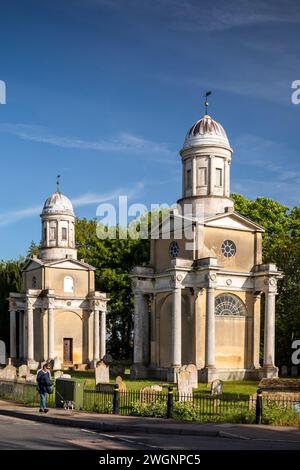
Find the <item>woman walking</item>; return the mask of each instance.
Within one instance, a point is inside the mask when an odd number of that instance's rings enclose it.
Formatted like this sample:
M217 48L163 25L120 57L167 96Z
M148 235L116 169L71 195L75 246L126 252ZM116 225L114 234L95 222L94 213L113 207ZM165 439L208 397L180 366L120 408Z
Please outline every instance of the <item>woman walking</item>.
M47 363L45 363L42 368L37 373L37 378L38 390L40 397L40 410L38 411L46 413L49 411L46 407L46 397L47 393L52 395L52 384L50 372L50 365Z

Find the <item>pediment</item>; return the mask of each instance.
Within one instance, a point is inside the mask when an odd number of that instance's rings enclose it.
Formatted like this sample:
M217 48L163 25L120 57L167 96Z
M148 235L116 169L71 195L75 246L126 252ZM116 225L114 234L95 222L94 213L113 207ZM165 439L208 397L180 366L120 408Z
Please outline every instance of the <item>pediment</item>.
M86 271L87 269L90 270L95 270L95 268L86 263L85 263L81 261L70 259L66 259L64 260L60 260L52 262L46 263L45 262L45 266L50 267L61 269L71 269L82 270Z
M224 228L229 229L245 231L258 232L264 232L264 228L249 219L243 216L236 212L231 212L233 213L228 213L222 214L205 219L204 225L208 227Z

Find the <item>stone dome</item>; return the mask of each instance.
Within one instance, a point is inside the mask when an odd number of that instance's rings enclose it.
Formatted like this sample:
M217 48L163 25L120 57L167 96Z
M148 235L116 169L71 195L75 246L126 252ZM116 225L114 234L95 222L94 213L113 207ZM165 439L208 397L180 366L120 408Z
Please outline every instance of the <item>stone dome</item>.
M205 115L193 125L190 129L187 134L184 142L183 149L205 145L214 145L224 147L230 149L230 145L225 131L221 124L212 119L209 115Z
M51 214L63 214L75 216L72 204L70 200L60 192L56 191L46 200L43 208L42 215Z

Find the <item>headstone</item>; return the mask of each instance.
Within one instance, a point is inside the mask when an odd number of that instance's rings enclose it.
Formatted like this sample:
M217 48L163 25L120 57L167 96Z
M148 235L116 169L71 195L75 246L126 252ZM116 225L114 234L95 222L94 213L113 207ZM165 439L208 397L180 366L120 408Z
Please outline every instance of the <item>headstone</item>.
M293 377L297 377L298 375L298 367L295 365L294 364L291 368L291 374Z
M53 370L59 370L61 367L61 362L59 358L60 357L55 357L53 363Z
M284 364L281 368L281 376L284 377L288 376L288 367L285 365Z
M24 364L19 367L18 375L20 378L24 377L26 378L29 374L30 376L30 371L29 367L25 364Z
M114 365L110 366L110 374L114 376L124 376L125 374L125 367L123 366Z
M211 387L211 396L218 396L222 395L223 391L223 383L221 380L217 379L213 381L212 380Z
M111 355L109 354L105 354L101 360L100 363L102 362L106 365L109 366L112 362L113 360Z
M185 370L180 370L177 374L177 384L179 400L187 400L192 398L192 388L190 384L189 378L189 374L190 375L188 371L184 369Z
M155 385L151 385L150 389L151 387L151 391L152 390L156 392L161 392L163 391L163 387L159 385L153 384Z
M3 370L2 374L2 378L6 380L16 380L17 375L16 370L16 368L12 365L7 365Z
M109 366L107 365L102 361L96 367L95 369L95 373L96 385L100 383L109 383Z
M63 371L59 370L58 370L54 372L54 378L55 380L63 376L64 375Z
M123 380L121 376L117 376L119 377L116 377L116 379L115 383L118 384L119 388L119 392L122 393L126 392L126 384Z
M27 381L25 382L36 383L36 375L30 374L28 374L25 379Z
M0 340L0 364L6 364L6 346L4 341Z
M188 364L185 370L188 372L189 372L189 382L191 387L193 388L197 388L198 386L198 372L197 368L195 364Z
M159 395L157 391L156 390L151 388L151 386L146 386L148 387L144 387L140 392L140 402L143 403L152 403L156 401Z
M67 379L71 379L71 375L69 374L65 374L63 373L60 378Z

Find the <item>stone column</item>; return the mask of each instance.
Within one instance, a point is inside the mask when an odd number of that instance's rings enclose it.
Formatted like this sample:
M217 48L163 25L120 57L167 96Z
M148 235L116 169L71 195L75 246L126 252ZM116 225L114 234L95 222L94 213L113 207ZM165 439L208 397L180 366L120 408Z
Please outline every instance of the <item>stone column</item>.
M33 314L33 310L32 306L28 305L27 308L26 312L27 318L27 357L28 361L33 361L34 359L34 329Z
M143 306L143 294L137 291L134 295L134 364L142 364L143 360L143 333L142 328Z
M172 326L171 324L172 330L172 352L171 350L172 358L172 367L180 367L182 359L182 348L181 341L182 329L181 306L181 288L176 286L172 292Z
M19 311L19 330L18 334L19 342L19 357L22 358L24 357L24 337L23 335L24 331L23 322L24 320L22 311Z
M16 358L16 311L14 310L10 310L10 357L12 358Z
M48 360L53 360L54 358L54 312L52 306L49 306L48 309Z
M224 162L224 174L223 183L224 181L223 193L224 197L228 196L228 190L227 188L229 179L228 170L228 161L225 157Z
M102 310L100 316L100 359L101 359L105 356L106 352L106 311L104 310Z
M209 172L208 176L209 180L208 179L209 187L209 194L213 194L214 192L214 179L215 181L214 174L214 157L215 156L211 155L209 157Z
M94 320L93 331L94 335L93 346L93 360L95 364L99 361L100 343L100 338L99 333L100 335L99 320L99 310L95 308L94 313Z
M267 292L265 295L265 312L264 335L264 367L266 368L271 367L275 367L275 300L276 292Z
M251 367L258 369L260 366L259 356L260 344L260 314L261 294L257 293L253 295L253 309L252 332L252 362Z
M205 367L210 368L215 368L215 294L214 296L215 289L212 287L208 287L206 290L206 323L205 346Z

